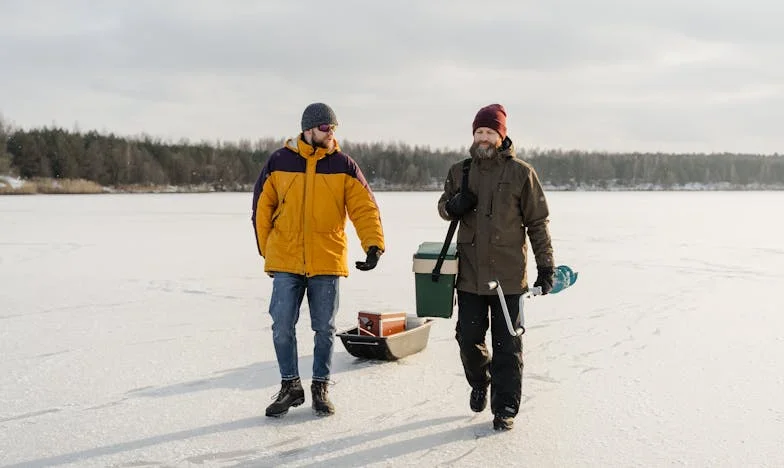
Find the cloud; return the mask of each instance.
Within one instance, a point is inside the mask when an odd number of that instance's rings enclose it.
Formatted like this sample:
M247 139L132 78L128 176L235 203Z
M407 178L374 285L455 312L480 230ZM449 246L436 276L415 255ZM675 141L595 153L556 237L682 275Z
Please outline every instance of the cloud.
M337 0L331 2L209 1L28 2L11 0L0 3L0 14L6 26L1 30L0 112L22 126L59 125L102 129L128 134L145 133L171 138L236 140L288 135L297 131L300 112L310 101L330 102L342 122L339 136L356 141L398 141L442 147L461 147L469 142L472 116L481 105L501 101L510 112L510 135L522 146L651 151L779 151L784 141L774 123L782 119L784 36L777 24L784 6L772 1L662 1L578 0L477 2L463 0L376 2Z

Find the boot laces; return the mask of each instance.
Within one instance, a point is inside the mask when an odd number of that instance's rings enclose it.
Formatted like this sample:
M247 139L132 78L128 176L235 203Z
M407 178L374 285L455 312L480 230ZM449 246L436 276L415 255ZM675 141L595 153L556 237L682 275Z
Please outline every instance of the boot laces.
M297 382L296 378L292 380L283 380L281 385L281 389L277 393L271 397L271 401L272 400L276 401L284 399L287 393L292 389L296 387Z
M330 385L335 383L331 381L313 381L312 385L314 393L321 399L323 400L327 399L328 387Z

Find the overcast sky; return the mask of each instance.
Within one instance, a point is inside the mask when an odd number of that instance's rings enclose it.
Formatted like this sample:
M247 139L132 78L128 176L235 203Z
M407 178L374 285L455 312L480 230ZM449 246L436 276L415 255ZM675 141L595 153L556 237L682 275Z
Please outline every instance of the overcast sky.
M481 106L498 101L507 108L509 134L518 147L624 151L784 153L784 3L780 0L565 0L537 1L419 0L371 1L367 0L149 1L70 1L0 0L0 111L6 122L25 128L56 125L70 129L109 131L125 135L147 134L169 140L233 140L296 135L303 107L318 100L332 105L340 122L338 139L369 142L394 141L457 149L470 143L473 116Z

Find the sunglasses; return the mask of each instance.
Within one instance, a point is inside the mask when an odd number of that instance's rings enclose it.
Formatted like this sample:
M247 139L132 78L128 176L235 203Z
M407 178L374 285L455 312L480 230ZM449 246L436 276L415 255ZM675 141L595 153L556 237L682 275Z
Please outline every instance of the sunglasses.
M320 131L325 133L331 131L335 132L336 126L337 125L331 124L322 124L316 127L319 131Z

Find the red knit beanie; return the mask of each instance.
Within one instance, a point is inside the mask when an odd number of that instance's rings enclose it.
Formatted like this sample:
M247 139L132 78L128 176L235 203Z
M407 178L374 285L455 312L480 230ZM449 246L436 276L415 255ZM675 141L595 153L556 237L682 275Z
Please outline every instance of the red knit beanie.
M506 112L503 106L499 104L491 104L480 109L476 115L472 125L474 133L478 127L487 127L492 129L499 133L502 141L506 138L507 134L506 121Z

